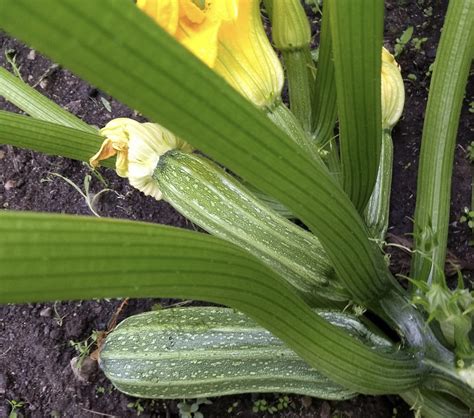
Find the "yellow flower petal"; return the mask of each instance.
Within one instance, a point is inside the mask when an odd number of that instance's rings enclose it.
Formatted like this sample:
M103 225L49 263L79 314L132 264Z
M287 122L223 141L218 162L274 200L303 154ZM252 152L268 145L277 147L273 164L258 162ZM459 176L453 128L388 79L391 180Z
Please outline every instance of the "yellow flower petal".
M212 68L245 97L259 106L270 106L280 94L283 84L283 71L277 56L271 46L263 27L260 15L260 0L205 0L203 9L192 0L139 0L137 5L163 27L168 24L168 31L181 43L208 66ZM177 14L179 21L175 27L169 23L172 19L166 16L176 16L176 6L179 10ZM173 7L172 12L160 10ZM173 32L170 27L176 28Z
M180 6L180 20L184 18L188 19L191 22L195 24L201 24L206 18L206 13L204 9L202 9L191 0L179 0Z
M218 49L218 35L221 24L220 22L215 22L207 21L196 29L196 25L191 25L187 22L181 19L178 29L176 33L176 37L186 48L200 59L207 65L212 68L214 65L216 60Z
M172 35L174 35L177 29L179 17L179 5L178 0L137 0L137 6L160 25L165 30Z

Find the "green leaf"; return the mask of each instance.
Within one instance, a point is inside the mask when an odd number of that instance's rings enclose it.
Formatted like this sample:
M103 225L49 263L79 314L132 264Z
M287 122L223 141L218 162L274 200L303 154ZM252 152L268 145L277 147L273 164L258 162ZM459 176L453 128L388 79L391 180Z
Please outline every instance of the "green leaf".
M436 272L443 272L445 263L449 220L452 171L456 138L461 107L474 49L474 2L470 0L450 1L435 62L428 101L424 126L418 173L418 183L414 230L415 234L415 250L410 276L430 282L435 279Z
M0 143L10 144L21 148L25 148L54 155L59 155L77 160L88 161L91 156L95 154L103 141L103 137L95 130L89 133L74 128L70 128L50 122L46 122L26 116L15 114L10 112L0 111ZM105 166L113 166L113 161L105 161Z
M390 287L387 269L380 254L368 240L365 226L347 197L322 164L313 163L291 139L207 67L171 38L131 2L111 0L62 0L43 0L40 7L28 0L0 0L0 26L14 35L32 44L92 83L157 122L162 124L260 189L282 202L317 234L329 255L338 275L356 300L362 303L379 298Z
M0 66L0 95L31 116L35 118L84 131L90 133L95 133L97 130L62 108L9 72Z
M382 135L381 126L381 50L382 46L384 2L379 0L331 0L328 2L333 49L340 133L340 146L344 188L359 212L363 213L375 185L379 162Z
M134 222L69 216L4 212L0 212L0 303L127 296L134 297L170 297L198 299L228 305L243 312L277 336L312 366L343 386L365 393L395 393L408 390L417 384L421 376L419 359L395 349L383 352L365 346L317 315L277 276L252 257L236 247L210 235L164 226Z

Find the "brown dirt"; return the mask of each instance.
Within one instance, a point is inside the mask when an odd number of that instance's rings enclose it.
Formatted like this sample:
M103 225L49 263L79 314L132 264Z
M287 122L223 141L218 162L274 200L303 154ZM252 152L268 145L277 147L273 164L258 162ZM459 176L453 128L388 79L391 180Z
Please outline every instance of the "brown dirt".
M102 300L47 304L9 305L0 307L0 418L9 413L8 399L26 402L21 411L27 417L78 417L107 416L134 417L138 411L128 405L136 401L116 391L99 371L92 372L87 383L77 381L68 363L76 354L69 341L83 341L95 330L104 330L119 305L120 300ZM433 60L447 1L394 1L387 2L386 45L393 48L396 39L408 25L415 26L415 37L428 38L419 51L408 45L398 59L403 71L407 95L406 113L394 132L395 158L390 233L409 240L415 203L417 160L419 152L423 118L430 78L426 74ZM50 174L56 172L81 186L89 170L84 164L62 158L43 155L7 146L0 146L0 208L12 210L29 210L91 215L83 197L63 180ZM36 53L34 57L29 48L3 35L0 39L0 65L11 69L3 54L13 48L23 79L33 85L47 74L37 88L42 93L91 124L101 126L114 117L138 117L131 110L61 68L50 70L51 62ZM111 170L102 171L109 187L115 191L103 194L97 208L101 216L133 219L191 228L192 224L166 204L143 196L114 174ZM272 416L289 417L407 417L413 415L398 397L361 397L345 402L329 402L298 396L290 396L290 407ZM465 153L469 139L468 103L474 99L467 94L460 127L454 177L449 249L466 266L474 262L474 254L468 243L470 232L466 225L458 223L463 207L470 206L470 168ZM279 395L246 395L213 399L213 404L200 408L207 417L237 416L248 417L266 415L252 412L253 401L261 398L275 404ZM177 401L141 401L144 411L140 416L178 417ZM121 318L153 308L154 300L131 300L121 314ZM406 273L409 260L406 254L391 250L394 271ZM0 98L0 108L12 111L18 110ZM98 193L104 186L93 178L92 191ZM111 112L106 109L101 98L110 102ZM464 275L472 281L472 272L466 270ZM238 406L231 412L226 412L236 401ZM429 7L433 9L431 17L426 15ZM416 81L405 78L414 73ZM168 304L172 301L166 300L159 303Z

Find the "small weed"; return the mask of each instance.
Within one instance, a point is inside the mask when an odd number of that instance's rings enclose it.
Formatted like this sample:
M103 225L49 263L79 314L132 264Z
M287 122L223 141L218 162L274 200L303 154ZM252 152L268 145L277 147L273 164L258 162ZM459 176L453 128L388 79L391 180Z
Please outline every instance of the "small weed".
M16 51L13 49L7 49L4 54L5 56L6 61L11 65L13 72L19 79L23 81L20 70L21 68L16 62Z
M474 232L474 209L471 209L471 210L467 207L466 206L463 210L463 214L460 218L460 223L467 223L468 227Z
M288 396L284 395L286 396L279 397L277 403L276 402L276 407L278 411L282 411L288 408L291 402Z
M78 355L78 360L76 365L78 369L80 369L85 358L89 357L91 353L92 348L97 341L99 337L100 331L93 331L89 337L82 341L76 342L70 339L69 343L76 351Z
M89 209L96 217L100 217L96 210L96 204L97 200L103 193L111 191L118 195L119 194L115 191L109 188L105 188L95 194L90 190L90 185L92 177L88 174L84 177L83 186L83 190L75 183L71 180L57 173L51 172L50 171L50 175L58 177L63 180L75 189L84 199ZM53 181L50 179L46 179L42 181Z
M252 409L253 413L263 412L273 414L279 411L283 411L292 405L290 398L286 395L280 397L276 400L270 403L264 399L259 399L254 402Z
M414 26L409 26L402 34L399 38L396 39L396 43L394 49L394 56L397 57L401 54L407 45L410 41L412 37L414 28L412 27Z
M430 65L426 73L424 74L428 77L431 77L432 73L434 69L434 63L430 64Z
M322 15L322 11L321 8L322 4L322 0L305 0L305 3L310 6L313 13Z
M237 401L233 403L227 408L227 413L229 414L235 412L235 411L239 404L239 401Z
M421 50L422 46L428 39L427 37L419 38L416 37L411 40L411 44L412 44L414 49L417 51Z
M56 302L53 304L54 318L58 326L61 327L63 324L64 319L66 318L68 314L66 314L62 316L59 313L57 307L57 303L59 302Z
M201 399L196 399L196 401L192 403L188 403L184 400L176 405L178 406L180 418L204 418L204 416L199 410L200 405L205 404L205 405L212 404L212 402L205 398L199 398Z
M19 410L23 408L26 402L14 400L7 400L7 401L11 407L11 410L9 414L8 418L18 418L22 416L19 412Z
M106 389L102 386L97 386L99 387L96 387L95 391L97 395L102 395L106 393Z
M415 81L417 80L417 76L415 74L411 73L407 75L407 79L412 80L410 81Z
M470 144L467 148L468 158L471 163L474 163L474 141L470 143ZM474 114L474 109L473 112Z
M111 104L110 103L105 97L101 96L100 99L102 104L106 110L110 113L112 112Z
M423 9L423 15L426 17L432 17L433 13L433 8L434 7L430 6Z
M141 403L142 400L141 399L137 399L135 402L131 402L127 404L127 407L136 411L136 415L139 416L140 416L143 411L144 413L145 408L144 407Z

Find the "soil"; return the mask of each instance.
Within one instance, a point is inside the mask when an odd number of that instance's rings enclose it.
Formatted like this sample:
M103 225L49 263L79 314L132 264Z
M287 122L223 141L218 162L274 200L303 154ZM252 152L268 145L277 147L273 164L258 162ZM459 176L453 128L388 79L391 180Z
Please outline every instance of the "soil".
M116 391L101 373L93 367L82 382L73 372L69 361L78 354L72 343L83 342L96 330L105 330L120 305L120 299L58 303L10 305L0 307L0 417L8 416L11 409L9 401L24 402L19 412L28 417L88 417L105 416L128 417L174 417L179 415L176 401L138 401ZM390 232L391 239L409 245L416 195L416 175L423 119L430 79L429 68L434 59L447 1L409 0L387 1L385 43L392 51L397 39L408 26L414 26L413 37L426 39L418 50L413 44L407 45L397 59L403 70L407 97L405 114L393 133L395 152ZM40 154L3 145L0 149L0 207L9 210L26 210L91 215L85 199L58 174L82 187L90 168L79 162ZM114 117L140 117L135 112L61 68L53 66L51 62L31 49L5 35L0 34L0 65L12 69L5 57L6 53L14 57L24 80L33 85L43 94L89 123L100 127ZM465 278L472 283L474 254L468 242L471 237L469 227L459 222L463 208L471 206L470 195L471 168L466 155L469 139L469 103L473 101L472 95L465 95L454 169L449 247L452 259L462 267ZM109 191L102 194L96 209L101 216L139 220L190 228L195 227L166 203L145 197L131 187L111 170L102 170ZM332 402L290 395L288 408L271 415L277 417L405 417L414 415L397 396L374 397L361 396L346 402ZM212 399L212 404L199 407L206 417L239 416L244 417L271 416L264 412L251 412L256 400L265 399L271 405L277 404L280 395L250 394ZM152 309L155 304L169 305L173 300L129 300L120 312L120 318ZM393 272L407 274L409 265L408 254L390 248ZM91 191L96 194L105 187L97 178L92 178ZM0 98L0 109L16 112L20 111ZM315 16L313 24L316 35L320 20Z

